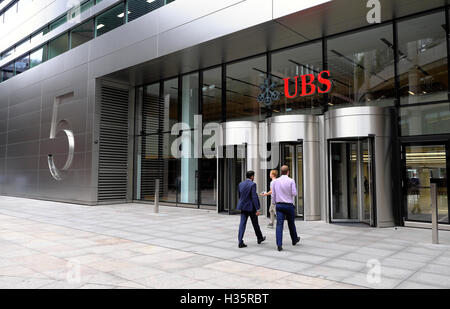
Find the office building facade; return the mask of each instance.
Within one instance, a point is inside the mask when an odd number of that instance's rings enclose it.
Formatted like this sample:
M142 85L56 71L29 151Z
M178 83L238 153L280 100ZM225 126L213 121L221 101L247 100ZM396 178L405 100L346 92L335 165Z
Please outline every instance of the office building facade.
M235 214L238 184L248 170L255 170L259 191L268 191L269 171L287 163L297 184L296 212L299 219L365 223L377 227L401 225L427 227L431 221L431 182L436 182L439 219L444 229L450 227L447 172L450 168L450 106L448 86L449 8L444 0L383 0L379 1L341 0L292 1L288 0L175 0L100 0L79 1L57 0L2 0L0 4L0 194L92 205L129 202L153 203L158 179L159 201L173 206L209 209ZM269 202L261 197L265 214Z

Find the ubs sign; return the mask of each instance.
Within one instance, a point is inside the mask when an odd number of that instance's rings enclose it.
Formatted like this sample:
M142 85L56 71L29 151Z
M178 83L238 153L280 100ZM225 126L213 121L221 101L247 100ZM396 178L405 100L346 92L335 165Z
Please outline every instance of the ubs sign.
M330 80L330 71L321 71L317 76L317 83L315 75L311 74L302 75L291 78L284 78L284 91L285 97L291 99L299 96L303 97L307 96L311 96L317 93L322 94L329 93L332 88L332 84ZM290 85L293 84L295 90L291 93ZM299 91L299 79L301 85L300 94ZM316 84L322 85L323 87Z

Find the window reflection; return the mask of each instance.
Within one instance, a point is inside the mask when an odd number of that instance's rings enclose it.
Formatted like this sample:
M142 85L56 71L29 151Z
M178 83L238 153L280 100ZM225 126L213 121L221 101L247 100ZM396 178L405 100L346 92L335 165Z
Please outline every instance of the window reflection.
M411 104L432 101L447 100L448 82L447 53L445 23L445 14L442 12L398 23L399 51L399 59L398 68L399 72L401 104Z
M321 114L323 111L323 95L317 94L303 97L299 95L292 99L284 97L284 78L290 78L291 80L289 87L292 95L295 91L294 77L300 75L313 74L316 78L315 86L318 87L317 78L318 74L323 70L322 61L322 43L316 43L283 51L273 54L272 59L272 69L271 76L278 86L277 90L280 92L280 100L274 104L274 113L289 114L293 113L308 114ZM301 79L298 79L297 89L301 89Z
M209 70L203 72L202 99L203 97L202 107L203 123L204 125L209 122L220 122L222 119L222 72L221 67Z
M328 103L331 108L335 108L345 106L362 106L366 105L387 106L394 104L394 92L395 80L393 38L392 24L349 35L339 37L328 41L328 60L329 68L333 81L333 89Z
M448 210L447 176L446 161L446 150L445 146L432 145L430 146L406 146L406 165L407 187L407 219L417 221L431 222L431 198L430 183L433 178L437 184L437 197L439 222L449 223Z
M227 66L226 76L227 80L227 102L226 115L227 121L232 120L261 120L264 118L266 110L257 100L258 95L261 93L260 86L266 78L266 57L264 56L232 64Z

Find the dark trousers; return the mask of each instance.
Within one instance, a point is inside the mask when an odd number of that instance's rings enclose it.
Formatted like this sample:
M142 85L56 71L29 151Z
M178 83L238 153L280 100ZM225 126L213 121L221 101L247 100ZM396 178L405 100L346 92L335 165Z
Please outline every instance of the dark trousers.
M258 240L262 239L263 237L258 221L258 216L256 215L256 211L251 212L245 211L241 211L241 218L240 222L238 238L239 244L243 243L243 238L245 231L247 223L248 217L250 217L256 235Z
M277 203L276 206L277 221L276 234L276 238L277 246L282 246L282 242L284 223L285 218L288 222L288 225L292 241L296 241L298 237L295 224L295 207L293 204Z

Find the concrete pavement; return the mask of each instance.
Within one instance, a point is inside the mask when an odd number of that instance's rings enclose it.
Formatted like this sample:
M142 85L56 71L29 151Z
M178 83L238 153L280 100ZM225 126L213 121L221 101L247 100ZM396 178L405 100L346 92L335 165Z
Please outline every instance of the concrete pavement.
M248 248L237 249L237 229L239 217L218 214L213 211L161 206L159 214L154 214L152 205L140 204L102 205L94 207L0 196L0 288L249 288L450 288L450 232L440 231L441 245L431 245L431 230L404 228L375 229L360 225L338 225L321 222L296 222L302 239L301 244L292 248L287 230L285 236L284 252L276 251L274 230L265 228L269 220L261 218L261 225L267 241L258 246L250 222L245 237Z

